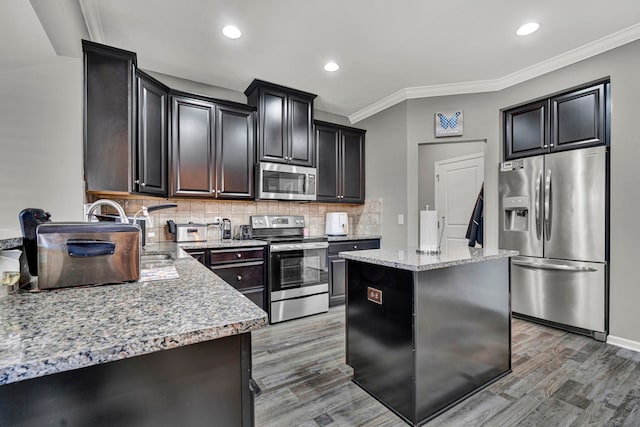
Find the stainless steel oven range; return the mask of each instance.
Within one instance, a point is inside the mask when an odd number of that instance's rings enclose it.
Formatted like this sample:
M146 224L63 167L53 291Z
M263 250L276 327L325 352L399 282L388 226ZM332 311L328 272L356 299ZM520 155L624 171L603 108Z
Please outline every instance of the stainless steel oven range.
M329 311L327 255L328 242L326 237L304 237L303 229L305 224L303 216L288 216L266 215L264 216L251 216L253 238L268 241L268 308L270 324Z

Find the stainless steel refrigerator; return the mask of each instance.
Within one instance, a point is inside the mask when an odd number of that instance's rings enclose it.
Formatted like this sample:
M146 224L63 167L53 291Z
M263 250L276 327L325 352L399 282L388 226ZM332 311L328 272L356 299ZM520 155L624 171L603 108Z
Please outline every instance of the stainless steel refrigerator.
M608 252L608 178L608 148L603 146L561 152L503 162L500 166L499 190L500 194L500 225L499 242L500 248L519 250L520 256L513 258L511 268L512 312L518 314L592 336L598 340L605 341L608 329L608 276L607 272Z

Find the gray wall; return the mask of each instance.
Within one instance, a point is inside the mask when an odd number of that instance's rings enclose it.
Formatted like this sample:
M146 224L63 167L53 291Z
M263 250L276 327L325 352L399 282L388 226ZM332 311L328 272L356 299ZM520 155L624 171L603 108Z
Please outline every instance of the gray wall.
M18 214L21 209L29 207L42 208L50 211L54 219L60 221L81 220L84 195L82 171L82 63L79 59L52 56L33 66L0 70L0 180L0 198L2 205L0 212L0 229L19 230Z
M418 204L419 210L425 209L425 205L429 205L431 210L435 208L435 163L442 160L478 153L484 153L485 147L485 142L449 142L441 143L437 142L435 143L427 143L419 145L419 157L418 176L419 180L418 189Z
M227 89L222 87L214 86L153 71L142 69L147 73L163 83L173 89L201 95L219 99L228 100L241 103L246 103L247 99L243 92ZM315 109L314 112L314 119L350 126L349 119L345 116L335 114Z
M486 139L485 166L485 226L487 246L497 247L498 164L502 156L502 145L500 109L541 97L595 80L610 76L612 87L611 160L611 226L610 230L611 248L610 277L610 334L640 343L640 311L637 307L640 296L640 263L636 262L637 244L640 240L640 229L637 225L640 202L638 191L640 184L640 167L636 164L640 156L640 121L638 117L638 101L640 97L640 42L635 42L499 92L410 100L356 124L367 128L367 168L382 167L381 159L390 157L387 146L377 143L369 145L370 140L389 139L394 131L400 141L407 132L406 161L389 161L384 164L386 174L392 176L405 175L407 183L405 189L398 187L398 179L388 181L376 179L376 197L382 197L387 208L387 198L402 203L398 193L405 192L407 201L406 209L410 217L405 239L393 236L395 243L415 245L417 241L418 192L419 166L418 143L433 141L434 112L441 110L463 109L465 113L464 139ZM383 209L383 225L391 222L389 209ZM406 110L406 117L397 113L398 108ZM383 242L387 237L387 228L383 227ZM367 176L367 184L375 178ZM402 149L395 151L401 156ZM406 120L406 129L401 128Z
M407 213L407 175L406 171L407 159L407 106L405 102L394 106L377 115L356 124L357 127L367 129L365 149L366 159L366 178L365 182L367 198L383 198L382 215L382 239L381 244L383 248L402 247L406 245ZM397 219L399 213L405 216L405 225L399 225Z
M183 91L209 97L233 101L241 103L245 103L248 102L244 93L216 86L213 86L198 82L149 70L139 67L144 71L172 89Z

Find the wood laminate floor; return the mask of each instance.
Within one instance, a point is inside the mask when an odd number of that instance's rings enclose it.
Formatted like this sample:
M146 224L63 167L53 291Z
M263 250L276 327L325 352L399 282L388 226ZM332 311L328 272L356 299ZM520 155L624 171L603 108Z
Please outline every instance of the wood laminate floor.
M426 426L640 426L640 353L597 342L589 338L515 319L512 326L513 372L430 422ZM334 307L328 313L269 326L253 333L253 376L264 392L256 400L256 425L260 427L319 426L407 426L402 420L350 381L352 370L345 363L344 307Z

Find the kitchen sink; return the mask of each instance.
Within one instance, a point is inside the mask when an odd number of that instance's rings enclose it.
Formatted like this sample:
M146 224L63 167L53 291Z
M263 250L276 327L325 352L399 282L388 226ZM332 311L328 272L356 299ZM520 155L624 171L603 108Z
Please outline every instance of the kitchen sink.
M166 254L145 254L141 256L140 265L140 269L148 269L160 267L169 266L174 264L174 259L170 255Z

